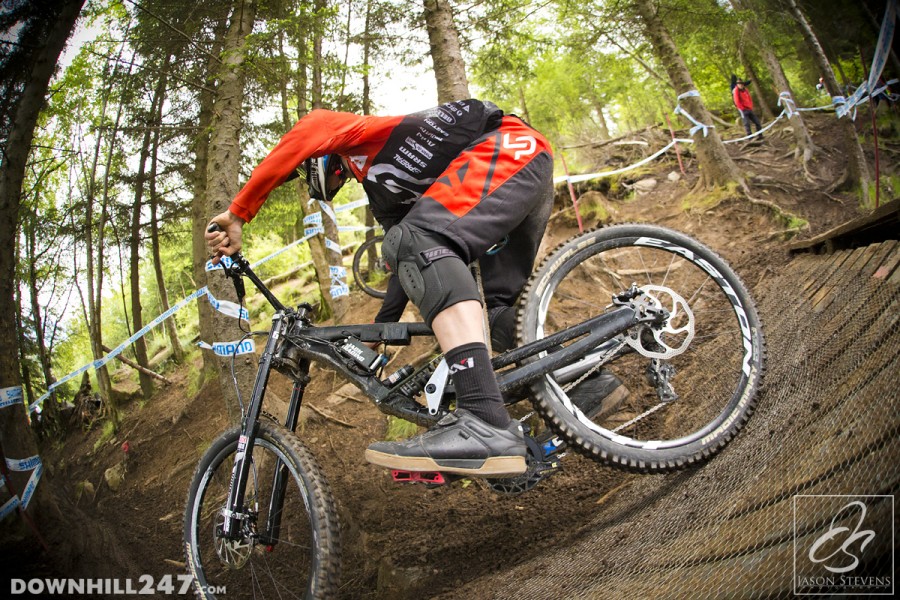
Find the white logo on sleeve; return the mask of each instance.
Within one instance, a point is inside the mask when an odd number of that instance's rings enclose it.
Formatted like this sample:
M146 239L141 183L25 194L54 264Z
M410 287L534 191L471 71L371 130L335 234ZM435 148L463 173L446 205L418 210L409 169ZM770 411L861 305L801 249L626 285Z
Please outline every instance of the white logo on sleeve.
M534 153L536 149L536 139L532 136L517 136L515 141L511 141L509 133L505 133L502 140L503 147L512 150L516 150L514 157L515 160L519 160L521 156L528 156Z

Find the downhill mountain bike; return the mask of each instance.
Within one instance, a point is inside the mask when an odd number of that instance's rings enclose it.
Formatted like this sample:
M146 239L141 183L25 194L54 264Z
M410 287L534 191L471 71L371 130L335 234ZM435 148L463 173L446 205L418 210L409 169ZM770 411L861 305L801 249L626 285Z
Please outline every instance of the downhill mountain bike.
M363 242L355 252L352 265L352 270L355 281L364 292L371 296L378 298L385 298L391 273L382 255L381 248L384 237L383 235L377 235Z
M662 472L700 463L720 451L751 416L764 370L764 341L755 306L741 281L720 257L692 238L661 227L634 224L603 228L574 237L552 252L532 276L520 300L517 318L518 347L495 357L492 362L508 404L529 398L547 427L530 429L528 416L522 418L528 449L528 472L516 477L486 480L491 489L502 494L520 494L559 471L566 447L620 468L641 472ZM432 335L423 322L314 326L311 306L286 307L267 289L238 253L225 271L243 298L243 277L249 278L275 310L252 392L240 426L221 434L202 458L191 483L184 520L184 549L197 594L208 599L221 589L241 597L331 597L337 594L340 565L339 514L323 472L295 431L303 394L310 381L310 363L317 360L357 386L382 411L427 427L451 410L455 395L442 357L386 373L384 347L409 344L412 337ZM598 411L573 400L575 389L600 369L611 369L627 386L631 394L615 411ZM279 424L263 410L266 385L273 368L295 382L285 421ZM441 473L394 472L394 480L439 485L452 478Z

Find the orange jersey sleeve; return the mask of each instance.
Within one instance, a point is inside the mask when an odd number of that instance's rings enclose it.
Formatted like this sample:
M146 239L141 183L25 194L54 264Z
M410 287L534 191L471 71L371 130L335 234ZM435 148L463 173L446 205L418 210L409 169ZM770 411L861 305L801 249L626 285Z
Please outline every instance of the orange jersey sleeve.
M307 159L333 153L343 154L357 146L365 139L368 121L374 118L345 113L334 112L320 109L313 111L301 118L254 170L250 178L230 204L229 211L245 221L251 221L271 192L285 181L291 173Z

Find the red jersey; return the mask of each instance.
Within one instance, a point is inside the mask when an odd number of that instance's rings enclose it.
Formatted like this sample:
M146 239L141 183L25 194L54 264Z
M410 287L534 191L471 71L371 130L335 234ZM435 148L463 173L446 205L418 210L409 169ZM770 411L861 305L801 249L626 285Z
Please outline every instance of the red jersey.
M736 85L733 91L733 98L735 106L740 110L753 110L753 104L751 96L749 92L746 88L742 89Z
M445 170L452 161L479 136L500 126L504 113L492 103L475 100L462 100L410 115L394 117L365 116L321 110L314 110L298 121L254 171L229 208L230 212L248 222L254 217L272 190L285 181L306 159L334 153L346 157L357 180L361 181L369 199L373 214L386 228L400 220L408 212L411 203L418 199Z

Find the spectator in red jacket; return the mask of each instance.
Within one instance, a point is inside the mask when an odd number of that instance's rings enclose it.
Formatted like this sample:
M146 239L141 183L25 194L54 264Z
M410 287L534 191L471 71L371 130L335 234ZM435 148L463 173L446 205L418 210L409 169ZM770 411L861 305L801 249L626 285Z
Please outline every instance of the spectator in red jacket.
M734 103L741 114L744 127L747 135L751 135L751 123L755 124L758 132L758 138L763 139L761 134L762 126L758 118L753 111L753 104L751 96L745 85L751 82L748 80L738 80L736 85L733 90L733 97Z

